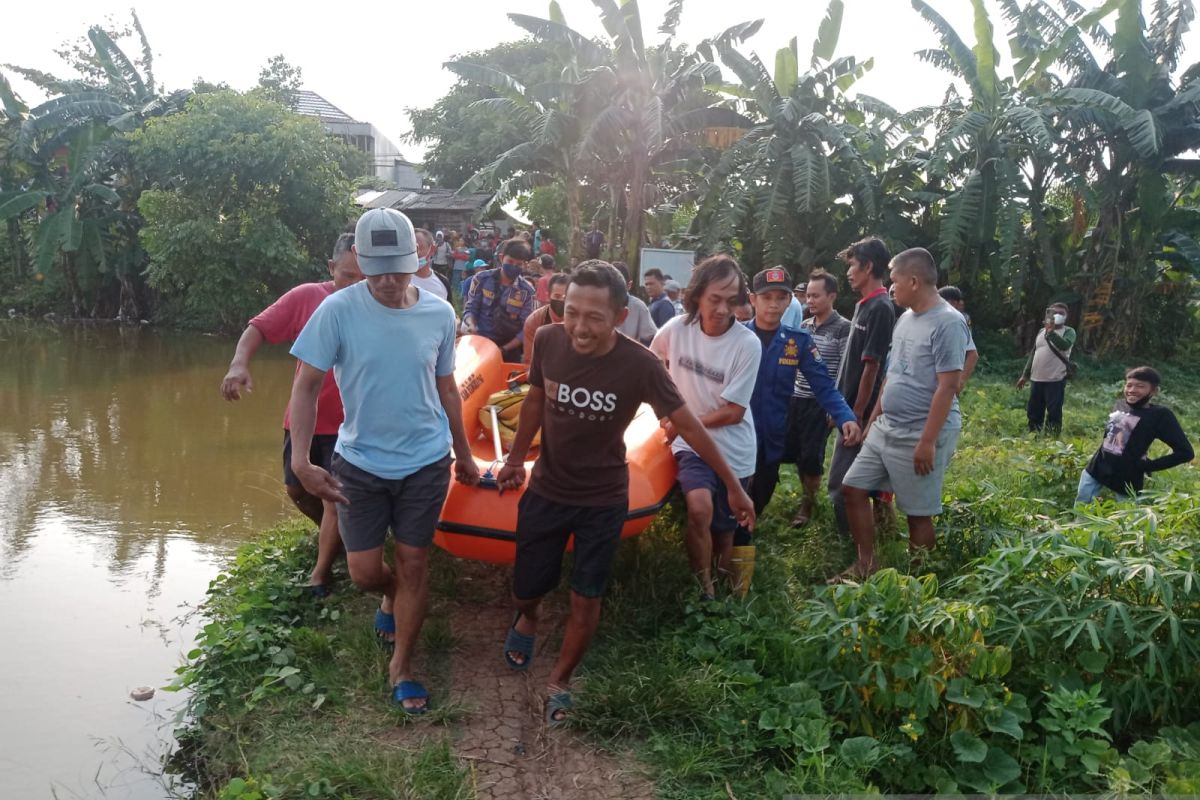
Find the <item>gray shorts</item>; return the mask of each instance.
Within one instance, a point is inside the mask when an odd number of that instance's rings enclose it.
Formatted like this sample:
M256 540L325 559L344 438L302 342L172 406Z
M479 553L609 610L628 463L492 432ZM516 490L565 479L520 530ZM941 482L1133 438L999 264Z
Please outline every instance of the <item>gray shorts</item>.
M943 429L936 440L933 472L924 476L917 476L913 463L913 453L921 435L921 430L897 428L889 424L885 416L880 416L871 427L858 455L843 479L843 485L869 490L893 491L900 508L909 516L934 516L942 512L941 497L945 472L956 446L960 430L956 429Z
M449 487L451 458L449 454L438 461L424 467L402 479L384 479L357 467L335 453L332 462L332 475L342 483L342 491L350 503L337 505L339 531L347 552L358 552L383 547L389 526L397 543L418 547L429 547Z

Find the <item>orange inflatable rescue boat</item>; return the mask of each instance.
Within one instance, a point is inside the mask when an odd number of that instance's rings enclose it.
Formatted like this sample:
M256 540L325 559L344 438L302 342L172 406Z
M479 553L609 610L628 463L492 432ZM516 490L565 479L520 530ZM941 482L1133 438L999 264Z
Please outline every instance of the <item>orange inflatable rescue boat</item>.
M455 556L498 563L511 563L515 558L515 536L518 502L524 489L499 493L495 484L508 447L502 440L498 454L494 435L481 420L491 395L511 387L511 380L525 372L528 365L504 363L498 346L482 336L465 335L457 343L455 376L462 400L464 424L480 474L485 478L479 486L466 486L452 480L435 533L434 543ZM644 403L626 430L625 441L630 478L628 515L621 534L624 539L644 531L665 503L676 481L676 465L653 410ZM526 471L529 476L538 452L533 447L526 460Z

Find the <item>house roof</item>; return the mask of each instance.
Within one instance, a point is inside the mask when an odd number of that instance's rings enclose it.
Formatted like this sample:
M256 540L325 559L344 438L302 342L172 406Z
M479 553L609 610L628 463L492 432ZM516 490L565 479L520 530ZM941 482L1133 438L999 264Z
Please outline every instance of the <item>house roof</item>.
M308 90L297 90L292 93L294 98L293 107L295 112L303 115L316 117L323 121L328 122L354 123L359 122L318 94Z
M456 194L452 189L435 189L403 190L394 190L366 192L356 198L356 203L365 208L393 208L400 211L417 211L421 212L444 211L460 211L474 212L484 209L494 201L495 195L489 192Z

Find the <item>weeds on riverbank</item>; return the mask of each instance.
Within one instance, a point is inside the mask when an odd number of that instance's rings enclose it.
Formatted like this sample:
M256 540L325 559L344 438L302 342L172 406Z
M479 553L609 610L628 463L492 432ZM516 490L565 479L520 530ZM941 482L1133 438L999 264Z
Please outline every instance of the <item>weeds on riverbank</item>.
M662 798L736 798L843 792L1029 792L1189 794L1200 790L1200 470L1191 465L1154 476L1141 506L1102 501L1078 512L1071 508L1077 477L1096 446L1119 382L1115 373L1092 385L1071 384L1062 437L1024 435L1024 396L994 380L976 379L963 400L966 428L946 484L946 511L938 520L939 548L920 570L911 571L903 528L881 533L880 558L886 568L862 586L824 587L823 580L851 560L851 547L833 529L826 501L803 531L786 527L798 500L794 475L786 477L758 529L758 569L748 601L698 602L680 544L681 510L668 506L647 533L621 547L598 641L585 663L575 726L586 734L634 748L655 773ZM180 755L200 776L205 797L472 797L469 779L448 745L412 742L406 751L386 737L404 719L386 710L379 653L370 634L371 600L346 591L322 608L308 598L303 586L312 551L300 528L281 529L244 550L227 575L215 583L205 610L210 622L178 681L192 692L193 719ZM436 654L452 648L454 633L436 611L437 598L458 591L455 561L439 558L424 646ZM1200 423L1200 387L1168 371L1165 398L1191 431Z
M312 599L305 584L315 553L315 534L299 521L278 526L241 549L231 567L213 583L201 611L208 621L171 687L191 693L178 735L180 746L168 767L197 785L197 796L222 800L265 800L269 798L361 798L365 800L456 799L469 797L467 774L444 742L415 742L416 747L402 748L388 736L406 720L389 704L382 669L385 658L371 633L370 619L377 600L352 592L340 592L322 604ZM446 655L451 645L444 621L432 615L421 643L431 663ZM430 716L453 714L453 705L441 704Z

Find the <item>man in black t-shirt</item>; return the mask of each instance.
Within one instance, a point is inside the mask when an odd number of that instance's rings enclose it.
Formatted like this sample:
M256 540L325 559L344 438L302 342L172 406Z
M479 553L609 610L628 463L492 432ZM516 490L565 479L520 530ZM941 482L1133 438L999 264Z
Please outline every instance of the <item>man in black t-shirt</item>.
M882 283L888 272L890 256L885 244L877 237L869 237L851 245L838 255L847 262L847 279L852 289L862 297L855 306L849 335L838 372L838 388L863 428L875 405L885 372L884 365L890 348L892 331L896 318L894 305ZM827 484L839 531L848 536L850 531L842 489L842 481L862 446L847 446L839 432L832 459Z
M1106 488L1114 492L1120 500L1142 490L1146 475L1189 462L1194 458L1194 450L1178 421L1170 409L1149 403L1159 392L1160 376L1152 367L1134 367L1127 371L1122 397L1115 405L1107 420L1103 442L1082 473L1078 484L1076 504L1090 503ZM1155 440L1162 441L1172 449L1170 454L1152 460L1144 458Z
M616 331L628 312L626 280L607 262L592 260L581 263L571 275L564 305L563 322L538 329L529 372L530 391L522 406L516 438L497 479L500 490L517 490L526 484L524 462L535 433L542 431L539 455L518 508L513 588L516 617L505 638L504 659L513 670L526 670L532 657L542 598L558 584L567 538L574 534L575 552L571 580L571 607L558 660L550 673L546 721L553 726L564 721L572 707L568 684L597 627L609 571L627 515L629 478L623 433L644 401L661 417L665 417L725 484L733 513L753 527L753 504L701 422L688 410L662 362L646 348Z

